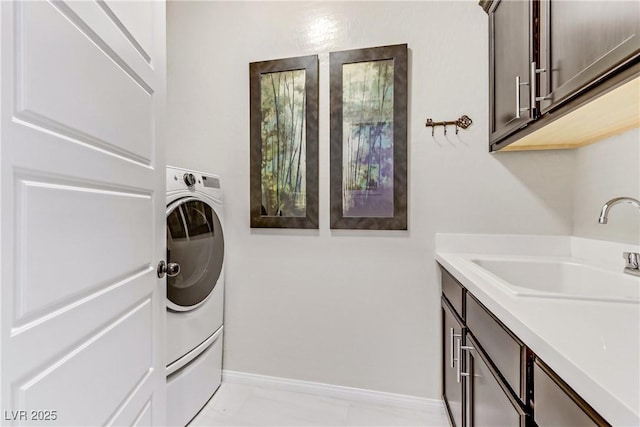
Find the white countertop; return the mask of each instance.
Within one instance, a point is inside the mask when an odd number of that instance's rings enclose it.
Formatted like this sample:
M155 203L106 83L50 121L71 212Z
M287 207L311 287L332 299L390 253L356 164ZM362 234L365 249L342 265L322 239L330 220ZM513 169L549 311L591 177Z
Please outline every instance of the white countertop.
M640 426L640 304L630 303L526 297L515 296L503 289L493 277L471 261L480 255L557 260L577 260L586 264L618 271L623 267L622 251L640 252L638 246L564 236L529 236L438 234L436 238L436 259L444 267L585 400L612 425Z

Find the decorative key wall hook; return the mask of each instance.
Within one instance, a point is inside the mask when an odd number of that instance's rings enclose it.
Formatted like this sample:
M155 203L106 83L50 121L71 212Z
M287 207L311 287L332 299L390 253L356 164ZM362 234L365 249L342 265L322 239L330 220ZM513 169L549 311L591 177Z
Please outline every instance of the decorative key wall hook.
M445 121L435 122L430 118L427 119L425 125L427 127L432 127L432 136L434 136L434 130L436 126L444 126L444 135L448 134L447 133L447 125L454 125L455 127L456 134L458 134L459 128L466 129L473 123L471 118L466 115L464 115L454 121Z

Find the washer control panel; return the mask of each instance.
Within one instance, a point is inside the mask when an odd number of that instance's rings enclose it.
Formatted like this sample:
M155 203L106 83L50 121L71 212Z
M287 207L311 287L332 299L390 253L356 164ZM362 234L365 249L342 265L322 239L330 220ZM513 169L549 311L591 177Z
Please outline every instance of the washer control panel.
M168 166L166 170L166 189L168 193L187 190L191 193L203 192L209 196L222 200L222 194L220 178L217 174L206 174L201 172Z

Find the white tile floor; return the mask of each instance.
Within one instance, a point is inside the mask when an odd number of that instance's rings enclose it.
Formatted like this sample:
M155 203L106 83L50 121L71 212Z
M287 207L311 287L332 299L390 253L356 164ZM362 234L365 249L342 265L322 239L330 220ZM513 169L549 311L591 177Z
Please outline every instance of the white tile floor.
M224 382L214 396L189 425L189 427L212 426L422 426L449 426L443 407L438 406L411 408L367 403L355 400L325 397L297 392L280 390L257 386Z

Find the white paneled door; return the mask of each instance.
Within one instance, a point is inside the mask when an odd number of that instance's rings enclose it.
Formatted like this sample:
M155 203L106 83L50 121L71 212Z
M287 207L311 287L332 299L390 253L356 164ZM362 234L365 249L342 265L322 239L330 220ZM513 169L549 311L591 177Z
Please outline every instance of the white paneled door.
M1 425L164 425L164 345L165 281L157 277L156 265L165 255L165 214L163 117L165 98L165 5L159 1L0 1L0 222L0 315L1 319L0 358L1 369L0 418Z

